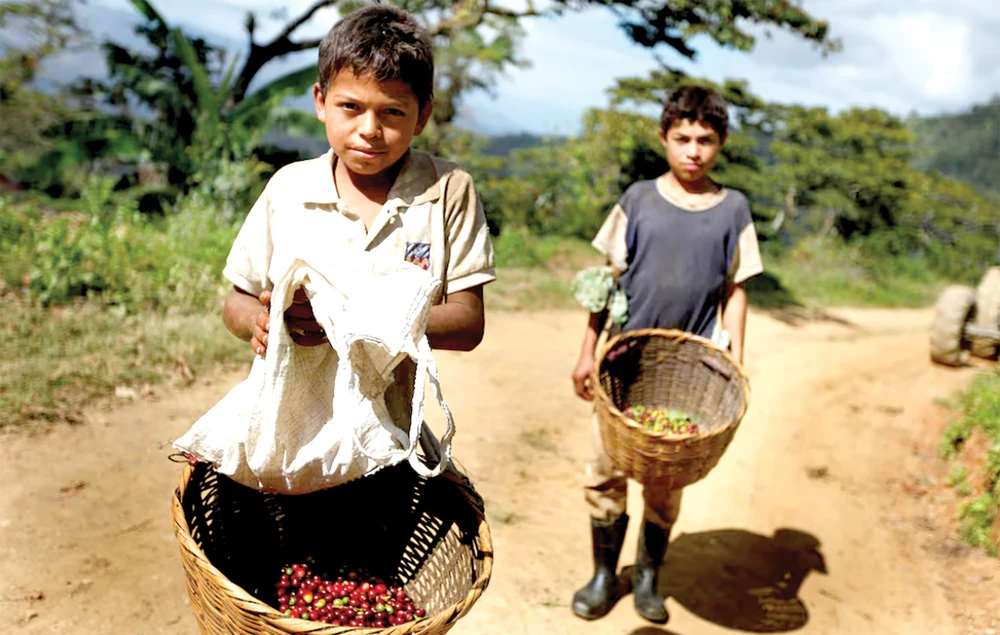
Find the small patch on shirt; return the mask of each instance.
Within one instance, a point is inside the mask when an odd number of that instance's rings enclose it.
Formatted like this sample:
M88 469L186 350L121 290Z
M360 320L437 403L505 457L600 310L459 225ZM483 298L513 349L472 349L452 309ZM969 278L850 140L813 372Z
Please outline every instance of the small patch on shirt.
M429 270L430 264L430 252L431 248L430 243L412 242L408 242L406 246L405 260L420 267L425 270Z

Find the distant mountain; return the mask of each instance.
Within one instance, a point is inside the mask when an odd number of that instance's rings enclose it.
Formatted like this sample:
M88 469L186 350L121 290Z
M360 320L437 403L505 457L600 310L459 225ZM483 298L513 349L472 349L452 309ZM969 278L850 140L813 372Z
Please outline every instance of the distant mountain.
M917 137L918 156L913 162L914 167L923 171L936 172L972 186L994 200L1000 199L1000 95L996 95L986 104L973 106L969 111L931 117L913 117L908 120L908 124Z
M564 137L543 136L525 132L491 136L490 140L482 152L489 156L508 156L516 150L525 149L542 146L557 145L565 141Z

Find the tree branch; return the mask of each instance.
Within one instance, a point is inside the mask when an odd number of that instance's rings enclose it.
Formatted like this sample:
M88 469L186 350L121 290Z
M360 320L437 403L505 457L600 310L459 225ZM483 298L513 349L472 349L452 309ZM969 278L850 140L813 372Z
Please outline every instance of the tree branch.
M307 9L295 20L288 24L284 30L272 41L272 43L282 39L289 39L293 32L312 17L319 9L335 5L340 0L319 0Z
M546 12L537 10L532 0L528 0L528 8L523 11L516 11L491 5L489 0L484 0L480 6L467 17L463 19L457 18L453 20L442 20L431 32L432 37L439 37L458 30L475 28L482 25L488 15L517 19L529 17L539 17L547 14Z

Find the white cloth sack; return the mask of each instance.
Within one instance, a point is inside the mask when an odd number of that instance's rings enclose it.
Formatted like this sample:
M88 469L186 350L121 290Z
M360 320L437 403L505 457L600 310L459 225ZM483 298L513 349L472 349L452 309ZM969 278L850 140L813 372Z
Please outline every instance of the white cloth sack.
M438 372L425 332L429 312L442 283L423 269L404 261L389 260L364 252L337 257L328 249L303 249L293 257L276 253L272 262L271 279L280 281L272 289L269 338L265 357L256 357L249 375L172 445L214 465L219 472L253 488L287 494L302 494L335 486L405 460L422 476L436 476L450 464L454 422L441 394ZM298 287L305 289L317 320L324 329L331 346L304 347L294 344L282 317ZM407 356L415 360L417 368L408 433L390 419L382 394L393 381L393 370ZM423 426L424 382L428 375L448 426L441 440L435 468L429 469L416 454Z

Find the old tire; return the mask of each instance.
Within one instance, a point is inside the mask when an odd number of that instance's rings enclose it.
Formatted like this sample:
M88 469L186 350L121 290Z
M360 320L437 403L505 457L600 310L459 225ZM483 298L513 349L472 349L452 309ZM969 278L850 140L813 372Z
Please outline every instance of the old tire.
M952 366L963 366L968 360L970 343L964 336L965 325L975 317L975 293L970 287L954 285L949 287L940 295L935 307L930 339L931 359L936 363Z
M976 291L976 308L975 325L994 329L998 328L998 315L1000 315L1000 267L991 267L984 275ZM974 356L991 359L997 355L997 343L990 338L970 338L970 351Z

